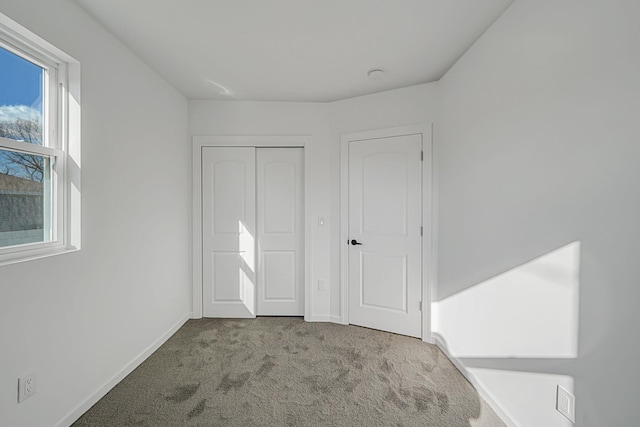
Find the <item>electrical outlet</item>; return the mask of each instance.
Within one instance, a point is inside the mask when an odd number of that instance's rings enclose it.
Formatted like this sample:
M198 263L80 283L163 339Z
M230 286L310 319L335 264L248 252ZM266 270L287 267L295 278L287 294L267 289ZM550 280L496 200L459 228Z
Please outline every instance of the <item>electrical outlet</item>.
M33 370L22 375L18 379L18 402L21 402L35 394L36 388L35 375Z
M556 409L573 423L575 423L575 396L565 389L558 384L557 389Z

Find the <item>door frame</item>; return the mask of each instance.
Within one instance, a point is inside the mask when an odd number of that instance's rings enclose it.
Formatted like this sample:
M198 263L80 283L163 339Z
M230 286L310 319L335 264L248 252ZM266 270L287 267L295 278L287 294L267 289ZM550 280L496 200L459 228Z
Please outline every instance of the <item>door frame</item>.
M192 251L193 260L192 301L192 319L203 318L203 290L202 257L203 253L202 238L202 149L206 147L235 147L272 148L302 147L304 152L303 196L304 200L303 214L304 230L304 316L306 321L311 315L311 267L310 256L311 224L309 204L309 182L307 175L309 162L308 153L312 138L307 135L290 135L280 136L272 135L256 136L232 135L228 136L218 135L192 136L192 165L193 175L192 188L193 202L192 225L192 238L193 242Z
M341 134L340 197L340 267L341 279L340 284L341 290L340 323L349 325L349 316L348 312L349 302L348 248L346 243L349 237L349 142L400 136L421 134L423 155L422 176L422 224L423 228L422 247L422 263L421 267L422 275L422 309L421 313L422 321L422 331L421 336L423 341L433 343L431 313L433 297L432 293L435 277L434 246L433 184L434 168L433 160L432 124L425 123L413 125Z

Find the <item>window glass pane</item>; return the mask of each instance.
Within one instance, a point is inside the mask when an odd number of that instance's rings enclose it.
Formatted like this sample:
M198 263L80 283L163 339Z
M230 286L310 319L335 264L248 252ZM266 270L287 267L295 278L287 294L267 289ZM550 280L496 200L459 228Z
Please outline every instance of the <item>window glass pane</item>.
M46 156L34 155L0 149L0 247L4 247L31 243L51 241L51 191L50 170L50 159Z
M0 137L42 145L43 125L44 69L5 49L0 46Z

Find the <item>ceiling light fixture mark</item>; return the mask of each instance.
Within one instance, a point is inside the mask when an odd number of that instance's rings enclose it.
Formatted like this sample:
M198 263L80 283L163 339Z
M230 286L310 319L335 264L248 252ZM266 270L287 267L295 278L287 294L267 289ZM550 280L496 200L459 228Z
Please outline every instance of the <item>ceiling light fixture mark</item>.
M231 96L232 92L228 89L212 80L208 79L204 79L205 82L218 88L219 90L219 94L224 95Z

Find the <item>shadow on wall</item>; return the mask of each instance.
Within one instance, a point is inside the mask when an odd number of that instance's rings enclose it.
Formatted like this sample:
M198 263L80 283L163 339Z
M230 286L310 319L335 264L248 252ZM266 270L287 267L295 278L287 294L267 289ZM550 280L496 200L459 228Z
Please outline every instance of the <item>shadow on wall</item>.
M434 331L437 340L472 373L504 408L518 408L518 418L536 422L530 425L563 426L572 424L555 410L555 385L560 385L574 394L574 378L567 373L572 370L568 367L578 356L580 265L580 242L575 241L439 301L433 304ZM535 402L542 400L546 402L543 408L538 405L522 405L523 401Z

